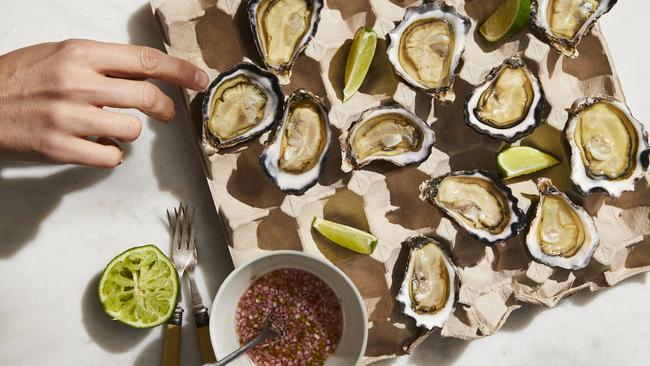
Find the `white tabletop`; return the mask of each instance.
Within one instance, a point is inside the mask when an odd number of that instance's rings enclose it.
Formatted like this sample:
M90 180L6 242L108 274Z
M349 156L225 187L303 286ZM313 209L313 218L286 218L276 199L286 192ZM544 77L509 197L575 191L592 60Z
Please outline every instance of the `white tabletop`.
M169 125L162 125L138 113L145 124L141 138L128 148L125 163L112 171L70 167L50 167L0 163L0 293L4 294L0 306L0 365L160 365L162 329L134 330L109 320L98 303L96 289L99 272L113 256L132 246L155 243L167 252L169 243L163 212L181 200L197 205L200 261L198 279L208 306L219 285L232 267L195 147L182 112L180 96L175 88L165 87L177 103L177 118ZM433 336L411 356L381 365L542 365L647 364L650 315L650 286L643 275L597 294L580 293L548 312L532 306L515 312L499 334L470 343ZM0 54L31 44L75 37L162 47L147 1L108 0L100 1L65 0L0 0ZM650 23L646 21L647 1L620 1L602 23L631 109L639 119L650 122L650 109L646 100L650 87ZM183 365L199 365L198 343L192 325L183 329Z

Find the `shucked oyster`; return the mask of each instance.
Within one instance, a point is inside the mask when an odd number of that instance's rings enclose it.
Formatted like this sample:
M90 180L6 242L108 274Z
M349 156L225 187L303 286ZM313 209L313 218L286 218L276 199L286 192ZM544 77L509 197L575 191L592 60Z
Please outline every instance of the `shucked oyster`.
M363 113L359 119L351 125L347 132L341 136L342 147L345 158L354 167L358 168L377 160L388 161L399 166L418 163L426 160L429 156L435 140L434 133L429 126L416 115L397 105L389 105L371 109ZM344 166L344 170L350 169Z
M266 147L260 158L260 162L265 172L282 191L291 194L300 195L316 184L321 172L331 141L331 132L328 116L320 98L305 90L299 89L294 92L287 101L280 124L266 143Z
M457 13L454 8L443 3L432 2L416 7L407 8L404 18L400 24L388 34L390 44L387 50L389 59L396 73L412 86L431 94L438 100L450 102L454 100L453 86L455 74L465 47L465 40L470 27L469 19Z
M422 236L408 238L403 244L409 248L408 262L403 283L396 299L404 305L404 313L416 320L417 325L430 329L443 326L453 311L455 304L459 284L453 263L438 243L430 238Z
M476 171L461 171L453 172L423 182L420 187L422 199L437 207L475 238L487 245L492 245L505 240L515 235L525 226L524 213L517 205L518 201L512 194L511 190L488 173L478 170Z
M281 116L284 97L279 85L277 77L251 64L240 64L231 69L220 74L210 85L205 94L202 105L204 141L216 149L230 147L255 137L270 129Z
M514 141L532 132L540 122L544 99L544 93L540 83L528 68L520 57L516 56L507 59L499 66L493 69L482 83L478 85L467 98L465 104L465 122L479 133L510 142Z
M598 244L598 235L593 218L582 208L572 203L566 195L558 191L547 178L539 178L537 183L540 194L540 200L536 207L535 216L531 223L529 232L526 238L526 244L531 255L536 259L551 266L559 267L567 269L579 269L585 267L589 262Z
M577 47L583 36L587 34L600 17L606 13L616 4L617 0L532 0L530 25L543 37L547 40L549 44L568 57L574 58L578 56Z
M584 194L594 191L602 191L613 197L618 197L624 192L633 190L637 180L642 177L648 166L648 157L650 150L647 133L642 124L633 117L625 105L609 97L593 97L578 100L574 103L564 132L564 136L570 148L571 162L571 178L576 187Z
M249 20L256 47L266 67L278 76L283 84L288 84L292 68L297 58L311 40L316 33L320 17L320 13L324 4L323 0L249 0L248 5Z

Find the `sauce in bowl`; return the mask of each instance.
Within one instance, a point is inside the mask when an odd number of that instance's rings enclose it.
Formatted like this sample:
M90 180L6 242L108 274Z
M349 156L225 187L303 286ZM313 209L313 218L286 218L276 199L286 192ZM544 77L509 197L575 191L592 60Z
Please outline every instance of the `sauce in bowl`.
M280 269L266 273L255 280L241 297L237 305L236 320L239 342L243 344L259 334L266 318L272 310L273 326L282 331L282 335L274 339L268 339L248 352L248 355L257 366L274 366L323 365L329 355L334 352L342 333L343 319L340 301L330 287L318 277L306 271L295 269Z

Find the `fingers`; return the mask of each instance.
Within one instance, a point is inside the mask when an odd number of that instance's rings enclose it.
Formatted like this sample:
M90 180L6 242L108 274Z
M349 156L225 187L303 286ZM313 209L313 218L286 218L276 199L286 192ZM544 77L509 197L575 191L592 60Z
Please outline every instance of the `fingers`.
M104 107L127 108L135 108L152 117L164 122L169 121L173 118L175 113L173 101L157 87L149 82L119 79L106 78L102 78L96 81L96 88L84 96L88 102L96 106Z
M168 55L156 49L148 47L107 43L97 43L93 50L93 61L99 72L115 77L126 78L154 78L174 84L178 86L199 91L204 89L208 86L209 80L207 74L189 62Z
M56 162L83 165L101 168L112 168L120 164L123 158L123 153L117 146L110 144L105 144L94 142L80 138L69 136L52 134L45 142L46 146L43 147L48 157Z
M78 112L73 115L69 116L70 120L68 131L72 134L79 137L94 136L114 138L124 142L132 142L138 138L142 129L142 125L140 121L137 117L120 113L106 111L102 109L94 107L88 107Z

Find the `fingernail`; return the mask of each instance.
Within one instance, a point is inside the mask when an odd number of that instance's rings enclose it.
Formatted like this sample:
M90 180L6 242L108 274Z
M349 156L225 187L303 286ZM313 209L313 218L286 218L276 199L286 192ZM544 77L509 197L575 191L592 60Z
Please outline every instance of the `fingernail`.
M202 70L198 70L195 74L195 84L202 90L206 89L208 85L209 81L207 74L203 71Z

